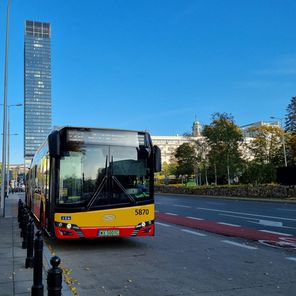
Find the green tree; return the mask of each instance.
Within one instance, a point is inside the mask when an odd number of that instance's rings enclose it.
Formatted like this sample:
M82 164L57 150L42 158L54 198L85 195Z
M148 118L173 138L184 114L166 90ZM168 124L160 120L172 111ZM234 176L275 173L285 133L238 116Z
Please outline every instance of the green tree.
M235 124L233 116L229 114L225 113L214 113L212 116L212 123L209 125L205 125L203 132L210 149L208 155L209 162L214 171L215 180L215 184L217 184L218 177L221 180L226 179L229 185L231 184L231 180L235 177L240 170L243 162L241 155L240 147L243 142L243 137L240 128Z
M254 184L254 185L270 183L275 181L276 177L276 171L275 167L271 164L260 164L255 161L251 161L249 162L248 162L244 171L241 177L240 176L240 181L241 183Z
M287 159L288 165L295 166L296 164L296 134L288 134L286 137L286 141Z
M287 148L287 157L289 165L291 165L295 166L296 164L296 97L292 97L290 102L287 108L287 113L285 117L285 129L288 134L287 141L286 140Z
M195 144L195 149L198 163L197 168L199 172L196 173L197 177L200 176L200 184L204 183L204 184L208 185L208 171L209 161L208 157L209 153L209 149L207 141L203 139L198 139L193 141L194 146Z
M176 171L176 175L180 176L181 175L183 176L188 175L192 175L194 174L197 163L197 158L195 149L192 145L188 143L185 143L181 145L176 149L175 156L174 154L177 164Z
M175 161L171 161L170 163L164 162L162 165L162 174L166 177L170 176L171 175L176 175L176 169L177 165Z
M287 113L285 117L285 128L286 132L293 134L296 134L296 97L292 97L290 102L287 108Z
M280 128L275 126L271 126L263 125L264 126L252 127L247 130L254 137L247 145L251 159L248 163L245 171L242 178L243 182L257 184L274 182L276 178L276 167L282 166L284 162L282 140L284 135L284 131Z
M283 135L284 131L280 127L263 125L264 126L253 127L249 128L249 132L254 136L254 139L249 142L248 147L251 153L253 160L260 164L271 164L275 166L279 166L283 164L283 148L282 144Z

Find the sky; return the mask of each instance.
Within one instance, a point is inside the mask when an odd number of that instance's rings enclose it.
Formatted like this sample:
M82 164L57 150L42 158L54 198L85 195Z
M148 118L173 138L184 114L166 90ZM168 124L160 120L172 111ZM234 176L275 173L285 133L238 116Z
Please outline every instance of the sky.
M247 1L227 0L141 0L58 0L12 0L9 42L8 104L24 103L24 20L30 20L50 22L52 29L52 120L54 126L68 125L117 128L139 130L148 129L152 135L174 135L189 132L195 118L202 124L210 124L213 112L231 113L239 126L258 121L269 121L271 116L284 117L291 97L296 95L296 37L295 30L296 2L292 0L251 0ZM11 133L19 133L11 137L10 163L23 163L23 116L23 107L10 108ZM1 0L0 5L0 101L3 101L6 15L7 0ZM0 105L0 129L2 129L3 112Z

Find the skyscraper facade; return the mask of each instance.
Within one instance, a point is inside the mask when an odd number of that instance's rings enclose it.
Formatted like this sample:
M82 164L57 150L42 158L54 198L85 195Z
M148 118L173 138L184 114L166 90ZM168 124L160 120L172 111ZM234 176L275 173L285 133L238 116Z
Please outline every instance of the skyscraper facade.
M25 24L24 53L24 153L26 166L29 165L36 151L45 139L52 127L52 120L51 85L51 29L49 23L40 22L27 20Z

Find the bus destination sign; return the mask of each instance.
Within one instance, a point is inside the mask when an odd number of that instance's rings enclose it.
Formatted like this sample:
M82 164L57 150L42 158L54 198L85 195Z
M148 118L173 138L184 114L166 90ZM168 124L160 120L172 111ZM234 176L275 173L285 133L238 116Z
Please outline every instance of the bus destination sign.
M67 132L67 141L72 142L88 144L114 145L122 146L126 146L139 147L139 137L137 132L127 131L105 130L84 130L68 129Z

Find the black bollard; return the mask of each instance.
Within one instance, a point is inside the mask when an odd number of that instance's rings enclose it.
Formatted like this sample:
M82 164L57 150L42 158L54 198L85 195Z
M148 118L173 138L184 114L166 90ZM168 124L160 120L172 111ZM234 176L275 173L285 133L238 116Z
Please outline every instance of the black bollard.
M19 226L19 228L23 227L20 225L22 225L22 221L24 213L24 209L25 211L24 206L22 203L20 206L20 210L18 218Z
M42 280L43 257L43 244L42 233L43 232L39 231L36 234L36 238L34 242L34 260L33 281L33 285L31 291L31 296L43 296L44 294L44 290Z
M27 248L28 236L28 228L29 216L26 210L26 215L24 215L22 225L22 235L23 239L22 244L22 248L25 249Z
M27 225L29 218L29 216L26 208L24 208L22 212L21 222L20 225L21 229L21 233L20 236L23 237L24 237L24 234L26 230L25 229Z
M20 214L22 205L22 201L23 200L19 199L18 204L18 222L20 222Z
M27 228L27 255L25 263L25 268L33 268L34 264L33 249L34 251L34 227L33 220L29 218L29 222Z
M58 267L61 261L59 257L57 256L55 256L51 258L50 263L52 266L52 268L48 270L47 279L47 284L48 296L61 296L62 288L62 277L63 273L62 269Z

